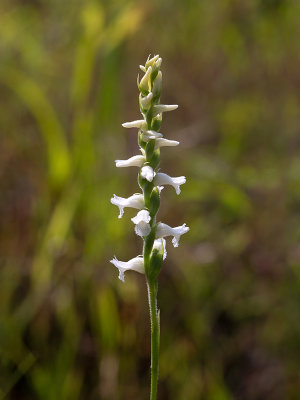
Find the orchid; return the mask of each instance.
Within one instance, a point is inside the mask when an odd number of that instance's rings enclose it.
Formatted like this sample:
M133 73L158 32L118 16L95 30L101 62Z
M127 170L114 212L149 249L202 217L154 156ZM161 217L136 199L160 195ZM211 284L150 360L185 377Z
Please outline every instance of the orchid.
M138 141L142 155L134 155L127 160L115 160L116 167L129 167L134 166L140 168L138 175L138 182L142 193L135 194L127 198L120 197L115 195L111 198L111 203L119 207L119 219L123 216L125 206L139 210L134 218L130 218L135 226L135 232L144 242L142 256L138 256L126 262L120 261L115 257L110 261L119 271L119 279L124 282L126 271L131 270L145 274L147 284L149 300L151 324L151 389L150 400L156 400L158 375L159 337L159 313L157 309L157 290L158 286L157 279L163 263L167 256L165 237L173 236L172 242L174 247L178 247L181 236L190 230L185 224L176 227L172 227L162 222L156 222L156 217L160 204L160 196L164 185L173 186L178 196L181 191L181 187L186 181L185 176L172 177L158 170L160 159L160 147L176 147L180 142L165 138L163 134L159 131L161 126L163 113L177 109L179 105L168 105L160 104L160 98L162 83L162 74L160 70L162 60L158 54L147 60L144 66L140 64L140 68L144 75L137 83L139 91L139 104L143 119L121 124L126 128L138 128Z

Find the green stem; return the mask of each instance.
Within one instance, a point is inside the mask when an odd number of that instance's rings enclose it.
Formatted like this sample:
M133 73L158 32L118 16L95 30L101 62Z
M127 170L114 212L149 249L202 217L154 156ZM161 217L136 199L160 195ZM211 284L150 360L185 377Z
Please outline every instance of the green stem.
M148 295L150 312L151 328L151 389L150 400L157 400L157 392L159 361L160 332L159 313L157 309L157 279L153 280L147 282Z

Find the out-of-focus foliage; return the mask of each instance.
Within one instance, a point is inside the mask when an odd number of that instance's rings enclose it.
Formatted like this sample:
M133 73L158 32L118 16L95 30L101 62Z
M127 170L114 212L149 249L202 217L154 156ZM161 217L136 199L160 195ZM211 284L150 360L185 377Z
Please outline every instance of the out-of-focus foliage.
M300 6L298 0L178 0L136 1L72 0L2 0L0 4L0 221L0 352L0 398L53 400L100 399L142 399L148 397L150 344L147 302L144 277L129 273L124 285L117 280L117 272L107 261L115 254L125 260L137 255L142 243L133 233L130 209L121 221L109 200L113 193L125 196L137 190L136 171L116 171L113 160L136 154L136 132L124 132L120 123L138 116L137 88L134 84L138 66L151 53L159 53L163 58L164 89L163 102L180 104L178 112L165 116L162 131L168 138L180 140L182 147L162 151L162 169L174 176L183 170L188 179L179 200L172 190L164 192L160 218L171 225L180 219L192 228L175 253L169 242L167 259L160 277L159 302L161 309L161 352L159 398L166 400L299 399L300 319L300 201L300 172L299 149L300 93L298 89L300 76Z

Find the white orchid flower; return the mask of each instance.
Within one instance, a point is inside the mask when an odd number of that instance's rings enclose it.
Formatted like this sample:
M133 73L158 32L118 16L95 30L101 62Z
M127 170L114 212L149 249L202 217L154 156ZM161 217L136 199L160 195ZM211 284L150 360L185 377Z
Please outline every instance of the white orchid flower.
M115 257L111 260L110 261L119 271L119 279L124 283L125 279L124 273L129 270L133 270L140 273L145 273L144 265L144 261L142 256L138 256L126 262L120 261Z
M143 166L141 170L141 176L145 179L150 182L152 182L155 175L155 173L152 168L153 167L147 166Z
M113 198L111 198L111 203L115 205L119 208L120 212L118 218L120 218L123 216L125 207L129 207L138 209L142 209L144 206L144 198L142 194L135 194L131 196L128 198L124 198L117 196L116 197L115 193Z
M121 125L125 128L135 128L147 130L147 122L144 120L136 120L134 121L126 122Z
M165 260L167 255L166 244L166 240L164 238L160 238L155 240L153 245L153 249L157 249L160 253L162 249L163 247L163 260Z
M137 167L141 167L145 161L145 156L141 155L137 155L125 160L115 160L116 166L117 167L129 167L133 166Z
M173 228L166 224L160 222L157 226L156 234L156 238L162 238L168 236L173 236L172 243L174 247L178 247L180 238L180 236L184 234L189 231L189 227L187 227L185 223L181 226L175 227Z
M174 140L170 140L163 138L157 138L155 142L155 149L162 147L173 147L179 145L179 142Z
M174 110L178 108L178 105L168 105L158 104L153 106L153 116L155 116L163 112L173 111Z
M149 223L151 219L149 212L150 211L144 210L142 210L138 212L138 213L135 217L131 219L135 225L135 231L137 235L143 237L148 236L151 230L150 224Z
M186 180L185 176L175 177L171 177L168 175L164 173L157 173L154 179L154 184L157 185L170 185L174 187L177 195L179 195L181 191L180 189L180 185L184 184L186 181Z

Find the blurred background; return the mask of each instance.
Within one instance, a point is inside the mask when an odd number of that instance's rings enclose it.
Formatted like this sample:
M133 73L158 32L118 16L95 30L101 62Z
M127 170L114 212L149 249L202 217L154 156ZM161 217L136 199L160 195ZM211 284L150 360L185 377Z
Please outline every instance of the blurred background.
M179 198L171 187L164 190L159 218L174 227L186 222L190 229L176 250L168 240L168 256L159 279L159 304L161 312L160 400L272 400L299 399L300 317L300 160L299 156L300 88L300 5L298 0L152 0L99 0L0 0L0 263L0 398L13 400L146 399L149 391L150 327L144 275L128 272L125 285L118 281L117 270L108 262L114 255L126 261L141 252L142 240L134 234L131 219L136 213L128 208L122 220L117 219L118 209L109 202L113 193L125 197L137 191L136 169L116 169L113 161L137 154L136 130L124 130L120 123L139 118L136 78L139 64L143 64L149 54L159 54L163 59L163 81L162 104L180 104L176 112L164 114L162 131L167 138L181 141L181 147L162 149L161 169L173 176L186 175L187 181Z

